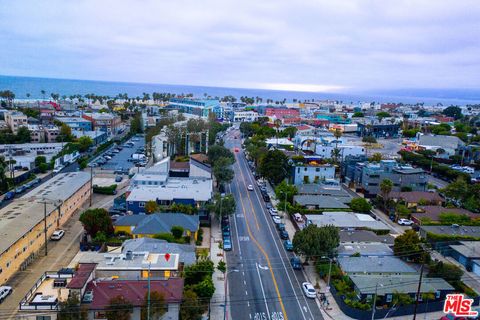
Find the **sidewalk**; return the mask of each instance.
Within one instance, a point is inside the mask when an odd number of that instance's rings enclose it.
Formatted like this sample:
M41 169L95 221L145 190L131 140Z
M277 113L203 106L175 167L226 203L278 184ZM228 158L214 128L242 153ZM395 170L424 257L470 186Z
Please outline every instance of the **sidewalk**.
M212 302L210 310L210 319L223 319L225 311L228 315L229 313L228 301L226 301L226 296L228 297L227 291L228 289L226 283L224 274L217 269L218 263L222 260L226 262L223 249L219 249L219 244L222 240L222 236L218 219L212 218L210 238L210 258L214 264L215 270L212 277L215 288L215 291L211 299ZM225 302L227 302L227 307L225 307ZM228 271L228 264L227 269Z

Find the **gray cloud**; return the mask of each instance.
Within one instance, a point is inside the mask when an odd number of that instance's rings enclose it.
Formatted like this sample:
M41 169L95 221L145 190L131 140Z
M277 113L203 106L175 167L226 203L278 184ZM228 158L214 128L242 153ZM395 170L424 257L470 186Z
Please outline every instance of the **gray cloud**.
M364 90L417 87L426 88L480 88L480 19L480 6L477 1L349 0L244 1L196 0L162 1L157 0L103 1L88 0L78 1L0 1L0 73L5 74L107 80L222 86L263 87L272 88L289 84L333 87L356 91Z

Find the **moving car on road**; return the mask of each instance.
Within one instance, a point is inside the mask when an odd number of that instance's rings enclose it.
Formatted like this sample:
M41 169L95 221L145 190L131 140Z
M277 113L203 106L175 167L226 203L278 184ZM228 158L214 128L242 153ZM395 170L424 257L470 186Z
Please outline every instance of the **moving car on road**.
M316 298L316 293L315 289L312 284L308 282L304 282L303 284L302 282L302 287L303 291L306 296L306 297L311 298Z
M54 241L58 241L59 240L64 236L65 232L64 230L57 230L55 231L54 231L50 239Z
M413 221L408 219L403 218L398 220L398 224L401 225L409 226L413 224L414 223Z
M254 189L252 185L248 185L247 188L249 191L253 191Z

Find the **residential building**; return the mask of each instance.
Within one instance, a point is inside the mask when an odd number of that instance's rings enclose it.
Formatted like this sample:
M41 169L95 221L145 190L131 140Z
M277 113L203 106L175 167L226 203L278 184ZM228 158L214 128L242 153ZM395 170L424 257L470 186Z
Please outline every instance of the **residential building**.
M93 127L92 126L92 122L88 120L81 117L55 117L55 120L59 121L69 126L72 130L87 131L92 131Z
M90 131L76 130L72 130L72 134L75 138L79 138L84 136L88 137L92 139L94 145L96 145L104 143L108 138L108 136L106 132L102 131Z
M362 230L366 229L373 230L390 230L388 226L384 222L378 221L370 215L350 212L331 212L325 211L320 215L314 214L306 215L307 220L309 224L314 224L319 227L328 225L332 225L344 230L356 230L354 229Z
M293 164L291 175L291 180L295 185L315 183L320 183L324 181L333 180L335 179L335 167L331 164L323 164L320 159L308 157L309 158L305 157L303 162L298 162Z
M309 210L334 209L342 210L343 209L349 209L348 203L352 199L342 198L337 198L332 196L310 195L295 195L293 199L294 203L295 204L305 208Z
M0 285L4 284L16 271L26 268L42 248L45 242L45 232L48 239L53 232L67 222L72 215L87 201L90 195L90 174L83 172L75 172L71 173L61 173L29 192L21 198L15 200L0 210L0 233L2 237L0 244ZM46 213L46 232L44 228L44 209Z
M366 154L366 150L364 146L346 145L341 145L340 143L337 147L334 143L329 145L316 145L315 150L315 154L323 158L329 159L333 157L335 148L338 148L339 152L339 159L343 160L348 156L361 156Z
M265 140L267 147L267 148L271 148L273 147L281 149L293 150L294 144L290 139L286 138L269 138Z
M44 143L57 142L57 138L59 134L59 130L57 126L46 126L35 124L30 124L26 127L29 129L31 136L31 142L34 143Z
M141 252L160 253L178 254L180 266L179 269L183 271L183 266L191 265L196 263L196 252L195 245L191 244L184 244L170 243L165 240L156 239L147 237L143 237L141 238L130 239L123 242L121 248L121 252L125 253L129 251L134 252Z
M467 216L473 219L478 217L478 215L468 210L461 208L447 208L437 205L422 205L417 207L417 210L411 214L411 219L417 223L421 223L422 219L428 219L429 221L438 222L441 220L441 214L445 213L449 214L462 215Z
M198 215L190 215L179 213L154 213L156 214L142 215L129 215L118 218L115 222L114 225L115 232L122 232L131 235L135 238L152 237L160 233L170 233L173 226L181 226L184 230L184 236L193 237L195 241L197 238L199 228L199 219Z
M114 114L106 113L83 113L82 117L92 123L92 130L97 130L105 132L109 135L116 135L121 128L121 121L120 117Z
M397 202L400 201L404 202L408 208L416 207L419 205L427 205L427 204L439 206L443 204L444 200L437 192L421 191L413 191L411 192L391 192L388 197L388 198Z
M293 108L280 107L276 108L269 107L265 109L265 116L277 119L298 118L300 117L300 113L299 109Z
M459 138L455 136L439 135L424 135L418 132L417 137L417 144L419 148L430 150L437 152L438 149L442 149L446 155L451 156L456 154L459 149L465 146L465 143Z
M337 261L342 271L349 276L358 275L418 275L418 271L399 258L392 256L386 256L382 257L374 256L361 256L359 257L338 257Z
M340 243L345 244L351 244L374 243L382 243L392 246L394 243L394 237L388 234L386 235L376 235L373 231L365 230L339 230L340 239Z
M12 133L17 134L19 128L23 126L23 127L27 127L28 121L27 122L28 117L24 114L20 112L16 111L10 111L4 113L4 118L6 123L12 132Z
M403 165L399 164L394 160L381 160L380 163L356 164L361 166L362 174L357 176L361 179L355 182L360 185L364 192L366 198L372 198L381 193L380 186L381 182L385 179L391 180L393 183L392 191L401 191L402 187L410 187L414 191L425 191L427 186L427 176L423 169L418 168L414 168L408 165Z
M218 119L224 119L224 114L223 108L219 101L220 100L197 99L179 98L174 98L170 100L168 107L176 109L184 113L193 115L201 117L207 119L210 113L214 113Z
M141 319L141 311L146 303L145 299L148 291L160 293L164 297L166 306L166 313L160 318L163 320L179 320L180 305L182 301L184 281L182 278L171 278L164 280L153 280L147 281L146 277L140 280L98 280L92 281L87 285L87 290L91 295L91 300L83 304L89 309L88 320L106 319L106 313L107 309L110 304L110 299L115 296L120 296L133 306L133 311L131 315L131 319Z
M252 122L257 120L259 116L257 112L253 111L249 110L251 111L235 111L233 112L233 116L231 120L234 122Z
M420 290L419 302L423 302L422 295L428 293L433 293L433 299L429 299L428 302L445 301L446 295L456 292L454 288L442 278L433 278L423 277L419 287L420 275L401 274L403 275L351 275L349 277L353 283L355 292L360 300L371 300L376 293L377 303L381 305L392 303L395 295L400 293L407 294L415 302L418 290Z
M480 275L480 242L474 241L461 241L457 244L453 244L449 245L449 250L446 251L447 255L450 256L466 268L467 272L468 271L474 272L476 275Z
M392 256L394 255L393 251L390 246L384 243L342 243L337 249L337 255L340 257L349 257L357 255L362 256L367 256L371 257L374 256L379 257Z
M420 225L419 229L419 233L422 238L428 240L431 235L436 236L434 235L451 236L462 238L460 237L465 237L465 239L480 239L480 227L476 226L470 226L448 225Z
M297 135L306 136L310 136L315 134L316 133L316 129L315 127L310 125L303 124L301 125L293 126L297 129L296 133Z

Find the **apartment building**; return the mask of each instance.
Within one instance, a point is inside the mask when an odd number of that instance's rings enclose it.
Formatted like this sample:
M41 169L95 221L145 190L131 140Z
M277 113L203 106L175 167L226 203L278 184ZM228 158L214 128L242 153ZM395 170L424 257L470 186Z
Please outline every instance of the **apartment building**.
M0 210L0 232L1 236L0 247L0 286L4 284L19 270L24 270L37 254L42 254L45 242L45 235L48 239L56 229L62 227L68 220L87 200L90 195L90 174L83 172L73 172L60 174L21 197ZM46 213L46 232L44 232L44 209Z
M97 130L101 131L106 132L110 135L116 134L120 128L121 122L121 118L116 115L108 113L84 113L82 117L92 123L93 130Z
M19 128L23 126L27 127L27 116L24 114L20 112L15 111L11 111L9 112L5 112L4 115L5 121L12 132L15 134L17 133Z

